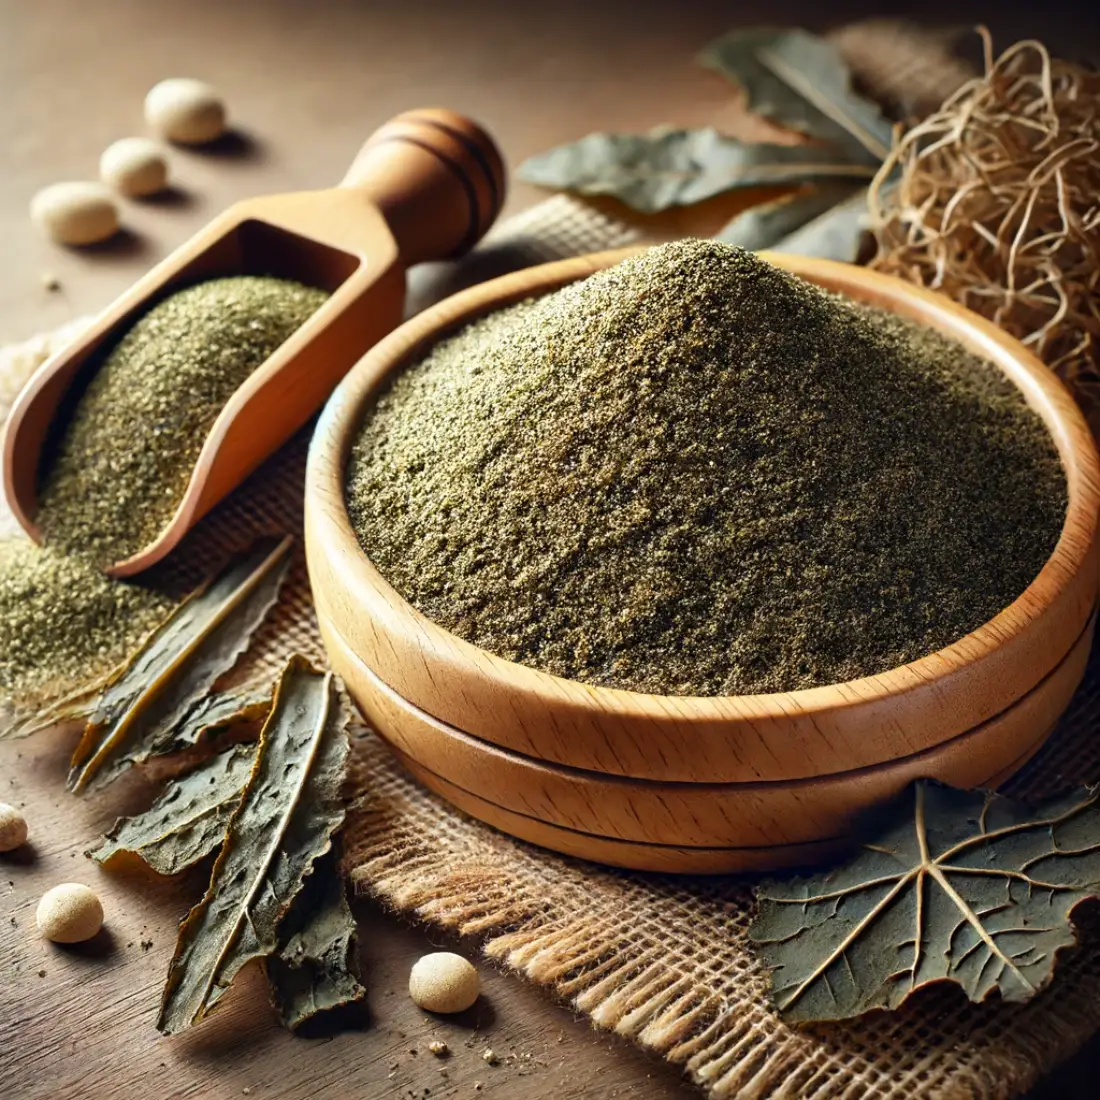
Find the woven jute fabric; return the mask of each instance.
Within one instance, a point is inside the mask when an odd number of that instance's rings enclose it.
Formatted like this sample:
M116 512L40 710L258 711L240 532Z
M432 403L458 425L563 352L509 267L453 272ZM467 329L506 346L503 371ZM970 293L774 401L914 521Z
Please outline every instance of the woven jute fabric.
M552 854L494 832L423 790L402 771L373 733L357 729L354 774L355 804L345 834L345 857L357 887L398 911L470 936L489 958L548 989L604 1027L679 1064L710 1096L790 1100L1006 1098L1017 1095L1100 1028L1100 935L1062 961L1051 989L1026 1006L972 1005L949 989L925 991L899 1012L874 1014L849 1023L796 1030L785 1026L768 1005L766 976L747 947L746 934L752 910L751 882L735 877L674 877L619 872ZM262 531L300 532L307 433L302 434L195 530L175 556L173 569L184 577L197 577ZM566 198L556 198L511 221L487 248L524 263L631 243L635 232ZM1100 776L1100 747L1094 735L1100 713L1100 664L1097 659L1059 729L1038 757L1008 787L1014 794L1039 795ZM291 651L324 660L300 550L278 606L234 676L243 680L275 672ZM0 352L0 403L72 329Z
M548 989L602 1027L659 1053L679 1066L712 1097L746 1100L914 1100L998 1100L1020 1094L1100 1028L1100 936L1083 929L1083 947L1063 958L1051 989L1024 1006L971 1005L950 988L925 990L897 1012L872 1014L848 1023L798 1030L786 1027L768 1005L766 976L748 948L746 934L752 911L751 881L734 877L676 877L619 872L559 856L498 834L424 791L399 768L377 736L358 728L353 771L355 802L345 833L345 858L355 884L393 909L469 936L489 958ZM307 432L287 447L196 529L174 556L173 569L183 579L199 576L259 533L287 531L300 535ZM567 198L554 198L507 224L461 271L417 284L416 301L503 269L633 243L638 232ZM1100 777L1100 744L1094 736L1100 714L1100 659L1094 659L1068 713L1041 753L1006 787L1011 794L1036 797ZM299 539L298 556L278 605L234 676L242 680L273 673L292 651L323 661ZM71 335L74 327L0 352L0 420L15 390L45 356Z
M873 18L840 26L828 35L856 76L862 90L887 107L895 118L902 120L927 115L976 73L973 64L957 53L955 48L963 36L959 28L927 27L904 19ZM974 33L970 44L977 45L977 37Z

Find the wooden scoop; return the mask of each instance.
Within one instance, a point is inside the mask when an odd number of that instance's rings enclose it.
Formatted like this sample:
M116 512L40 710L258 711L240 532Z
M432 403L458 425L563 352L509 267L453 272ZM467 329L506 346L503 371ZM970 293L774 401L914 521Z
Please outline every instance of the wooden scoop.
M362 354L402 321L406 269L415 263L461 255L480 239L500 211L505 186L502 159L491 138L475 123L448 110L424 109L404 113L384 125L367 141L338 188L257 198L236 204L153 269L105 311L81 337L41 367L18 396L8 422L3 449L3 489L12 512L33 539L41 541L34 520L43 447L57 412L86 363L94 369L100 350L111 345L148 308L174 290L205 279L237 274L262 274L293 278L331 292L326 303L245 381L222 410L207 437L185 493L172 519L151 545L105 570L116 577L137 574L166 556L194 524L303 425Z

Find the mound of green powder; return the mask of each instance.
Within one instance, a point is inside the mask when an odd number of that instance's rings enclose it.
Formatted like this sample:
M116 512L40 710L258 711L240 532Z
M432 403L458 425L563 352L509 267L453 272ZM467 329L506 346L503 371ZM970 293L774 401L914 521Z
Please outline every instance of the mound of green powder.
M37 521L47 544L86 555L103 566L124 559L153 541L175 513L210 428L233 392L326 300L327 292L275 277L240 276L208 280L174 293L146 312L103 357L45 453Z
M438 345L423 361L401 374L367 411L354 445L345 485L351 518L362 547L393 586L427 616L474 644L526 665L596 684L664 694L721 695L799 689L879 672L944 647L988 620L1023 592L1054 548L1067 505L1063 473L1045 428L999 372L940 335L828 294L728 245L689 240L657 248L567 288L486 317Z
M173 600L149 588L109 579L85 559L36 545L23 537L0 538L0 695L0 699L15 699L23 705L97 679L120 663L172 608Z

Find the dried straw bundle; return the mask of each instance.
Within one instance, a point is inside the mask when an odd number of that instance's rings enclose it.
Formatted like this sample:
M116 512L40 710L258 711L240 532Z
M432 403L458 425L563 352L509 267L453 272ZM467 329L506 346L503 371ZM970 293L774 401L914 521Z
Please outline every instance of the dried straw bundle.
M990 37L983 27L986 74L963 85L935 113L900 136L872 186L869 201L879 250L872 266L942 292L992 320L1024 342L1074 387L1094 424L1100 430L1100 75L1067 62L1052 60L1042 43L1020 41L994 61Z

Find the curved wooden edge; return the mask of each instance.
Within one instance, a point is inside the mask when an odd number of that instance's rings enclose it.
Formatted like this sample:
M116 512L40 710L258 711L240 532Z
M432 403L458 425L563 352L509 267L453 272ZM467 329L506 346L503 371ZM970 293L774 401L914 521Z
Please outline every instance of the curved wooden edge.
M330 629L323 632L332 663L370 726L397 752L475 796L484 798L507 810L570 829L631 841L691 847L748 847L815 842L847 833L854 816L898 793L914 778L932 777L962 788L995 785L1044 743L1084 675L1094 631L1095 615L1067 658L1041 684L1003 715L936 748L883 765L791 782L670 783L626 778L554 765L515 754L442 723L401 698L371 672Z
M764 847L684 847L636 842L583 832L533 818L507 809L462 788L395 750L394 754L408 772L424 786L462 811L508 835L565 855L628 869L675 874L727 874L769 872L833 862L852 848L853 839L845 835L815 842ZM995 788L1024 766L1041 747L1042 738L987 785Z
M864 269L791 257L772 257L780 265L815 282L926 320L987 356L1015 382L1050 427L1066 468L1069 497L1066 523L1054 553L1032 585L994 620L944 650L878 676L793 693L703 699L644 695L580 684L502 660L451 635L415 611L385 582L360 550L348 521L342 486L346 454L366 400L392 371L419 357L427 347L474 316L584 277L637 251L631 248L528 269L463 292L407 323L367 354L332 397L322 417L310 451L306 498L307 555L319 614L328 616L368 664L400 695L449 724L530 756L621 774L648 774L653 768L680 780L704 779L734 762L764 779L798 778L836 770L838 761L862 767L918 752L984 722L1016 701L1063 658L1087 620L1097 595L1100 463L1086 423L1062 384L1021 345L986 322L941 297Z
M358 265L308 319L236 389L211 425L184 492L171 519L149 546L105 571L114 578L140 574L167 556L197 522L297 432L327 399L358 356L400 324L405 292L404 269L398 266L397 247L381 214L354 192L338 189L263 197L241 202L230 211L225 224L216 223L200 234L208 244L246 221L257 221L349 255ZM216 274L230 275L238 272L227 269Z
M518 814L462 789L399 753L394 754L409 773L423 785L462 811L511 836L566 855L626 869L677 874L723 874L768 871L789 867L808 866L835 858L851 845L849 840L840 838L818 843L762 848L691 848L634 842L580 832Z
M16 519L33 540L41 541L34 520L37 504L38 473L42 447L57 408L80 369L105 341L117 334L130 317L182 272L198 262L214 241L230 233L240 222L230 210L156 265L98 315L89 327L67 346L40 365L16 396L4 428L3 461L3 484L6 501Z
M240 247L232 242L242 226L254 221L295 236L298 251L343 253L351 272L309 319L237 389L211 426L185 492L172 518L150 546L106 571L114 576L131 576L166 557L191 527L212 507L265 460L319 408L358 356L400 322L404 296L404 272L396 266L397 248L380 213L353 191L335 190L263 197L238 203L165 258L102 312L76 340L40 366L18 395L3 431L3 493L16 519L34 541L41 541L35 518L41 451L58 406L84 365L164 291L202 279L242 273Z
M506 177L502 156L490 135L474 121L455 112L439 108L420 108L398 114L371 135L351 166L340 186L357 188L383 213L400 249L403 267L419 262L463 255L481 238L494 221L505 199Z

